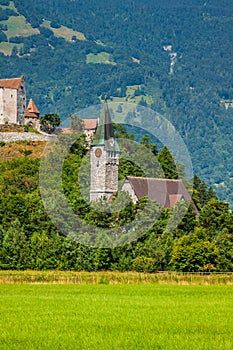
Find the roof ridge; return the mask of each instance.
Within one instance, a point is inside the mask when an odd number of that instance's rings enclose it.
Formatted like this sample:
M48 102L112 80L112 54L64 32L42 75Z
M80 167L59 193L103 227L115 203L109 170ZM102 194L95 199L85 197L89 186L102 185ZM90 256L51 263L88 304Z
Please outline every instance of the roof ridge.
M150 177L134 176L128 176L127 174L126 178L130 178L143 179L160 180L167 181L182 182L184 181L181 179L174 179L160 178Z

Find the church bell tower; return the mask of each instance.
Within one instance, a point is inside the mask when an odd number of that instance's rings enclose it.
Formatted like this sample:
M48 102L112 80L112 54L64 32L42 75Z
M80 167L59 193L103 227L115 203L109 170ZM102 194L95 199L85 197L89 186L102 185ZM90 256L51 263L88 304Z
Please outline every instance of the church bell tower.
M97 200L101 198L110 198L110 196L118 191L118 178L119 156L120 152L118 144L114 136L114 132L111 118L108 106L106 99L101 114L95 136L91 146L90 155L90 167L91 171L90 192L90 201Z

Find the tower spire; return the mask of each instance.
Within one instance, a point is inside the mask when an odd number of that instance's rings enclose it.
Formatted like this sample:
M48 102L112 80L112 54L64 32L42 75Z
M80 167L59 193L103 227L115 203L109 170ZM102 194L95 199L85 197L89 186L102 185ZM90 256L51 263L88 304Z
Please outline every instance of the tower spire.
M113 125L110 113L106 96L106 93L101 115L99 119L99 122L92 145L94 146L100 145L104 145L107 151L111 151L120 152L119 147L117 141L115 140L114 131Z

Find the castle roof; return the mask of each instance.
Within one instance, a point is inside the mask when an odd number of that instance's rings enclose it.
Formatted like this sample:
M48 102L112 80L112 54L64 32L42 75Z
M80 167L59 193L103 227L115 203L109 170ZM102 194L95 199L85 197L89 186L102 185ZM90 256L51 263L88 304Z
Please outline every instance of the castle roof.
M191 203L191 197L184 185L183 181L180 179L175 180L171 179L153 178L145 178L139 177L127 176L125 181L129 182L134 192L138 199L144 197L148 197L153 200L157 202L164 208L172 208L179 200L184 199ZM194 211L197 215L197 210L194 206Z
M98 125L92 145L104 145L106 150L108 151L112 151L119 152L119 147L117 142L115 139L113 125L111 118L110 113L106 99L105 101L99 121Z
M24 79L24 77L20 77L20 78L1 79L0 80L0 88L3 88L14 89L18 90L21 84Z
M40 113L40 112L36 106L33 100L31 98L30 100L26 110L25 117L27 117L38 118Z

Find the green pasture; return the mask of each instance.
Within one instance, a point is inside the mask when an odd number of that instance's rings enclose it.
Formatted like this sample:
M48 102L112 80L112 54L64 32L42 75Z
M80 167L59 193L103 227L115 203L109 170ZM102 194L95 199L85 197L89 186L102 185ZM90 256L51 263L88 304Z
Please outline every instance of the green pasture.
M41 26L51 30L54 34L57 37L61 37L67 40L67 41L71 41L73 36L80 40L86 40L85 35L82 33L74 30L65 26L60 26L59 28L55 28L51 27L51 21L47 20L44 20Z
M175 285L145 284L115 285L27 284L0 284L0 330L0 349L12 350L44 349L94 349L161 349L172 350L179 349L202 350L233 349L233 323L232 319L233 309L233 285L210 286L198 285Z
M27 22L24 16L11 16L7 19L9 20L1 21L2 24L7 25L7 29L6 34L8 39L12 38L10 37L21 36L29 36L35 34L39 34L39 30L31 27L32 26L28 23Z
M0 8L5 9L10 9L16 12L17 14L18 12L15 6L13 1L11 1L10 0L9 5L1 5L0 3Z
M14 43L4 42L0 42L0 52L4 53L5 55L10 56L12 52L13 47L16 47L19 51L22 46L23 48L23 43L18 44Z
M110 64L115 65L116 63L112 61L111 60L111 55L108 53L103 51L97 54L89 53L86 57L86 63L100 64L101 63L106 64Z

